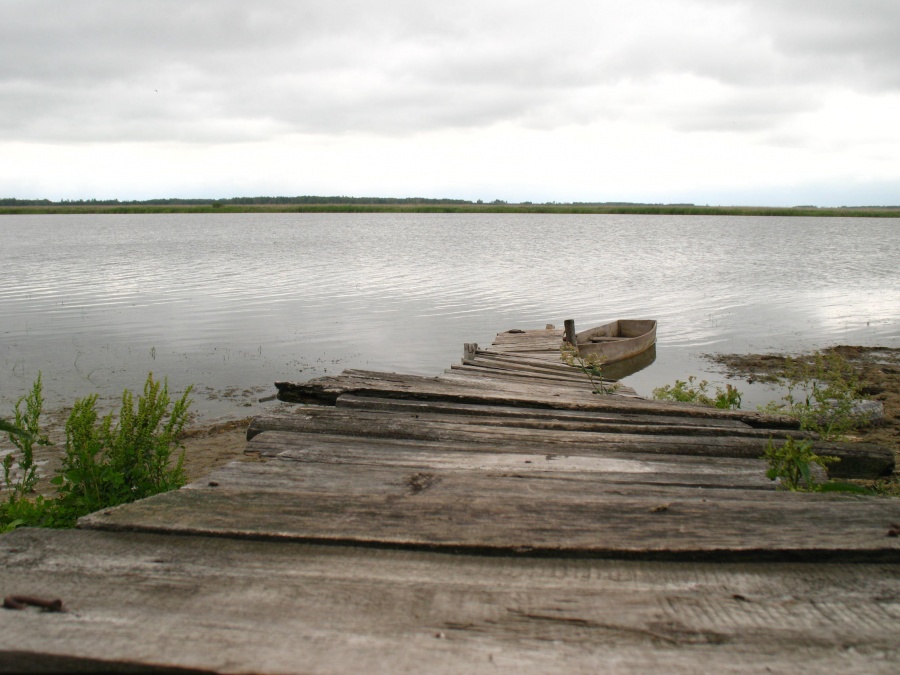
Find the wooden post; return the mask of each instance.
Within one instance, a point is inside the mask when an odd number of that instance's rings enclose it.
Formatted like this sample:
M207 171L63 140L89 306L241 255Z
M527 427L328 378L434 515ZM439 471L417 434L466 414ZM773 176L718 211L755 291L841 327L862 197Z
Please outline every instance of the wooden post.
M574 319L567 319L564 321L565 333L565 341L573 346L576 346L575 328Z

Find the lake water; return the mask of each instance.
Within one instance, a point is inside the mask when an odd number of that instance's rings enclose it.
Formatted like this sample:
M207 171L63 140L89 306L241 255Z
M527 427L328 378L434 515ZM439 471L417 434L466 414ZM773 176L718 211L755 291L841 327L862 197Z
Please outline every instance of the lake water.
M579 330L617 318L656 318L659 322L657 360L625 381L642 393L691 374L725 382L702 353L810 350L838 343L900 347L900 220L885 219L592 215L438 214L177 214L145 215L1 216L3 259L0 280L0 411L7 411L42 370L48 407L58 407L90 392L116 398L123 388L140 389L148 371L167 377L173 390L195 384L195 410L205 419L256 413L277 379L305 380L351 367L435 375L460 358L464 341L489 344L495 333L511 328L535 328L573 318ZM748 408L773 397L759 385L740 385Z

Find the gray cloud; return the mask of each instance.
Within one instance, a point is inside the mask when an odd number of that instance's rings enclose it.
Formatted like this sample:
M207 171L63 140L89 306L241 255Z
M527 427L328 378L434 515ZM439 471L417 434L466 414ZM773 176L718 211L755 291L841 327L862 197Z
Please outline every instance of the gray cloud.
M235 142L268 139L284 133L346 133L405 134L444 128L483 126L509 121L545 128L622 117L653 119L682 131L774 130L791 115L816 108L827 85L874 92L900 89L900 4L895 1L717 0L540 3L533 0L481 2L470 0L439 7L415 1L236 1L6 0L0 8L0 138L39 141L142 141ZM694 77L720 88L711 99L679 100L656 93L663 77ZM618 86L637 93L627 101L616 100Z

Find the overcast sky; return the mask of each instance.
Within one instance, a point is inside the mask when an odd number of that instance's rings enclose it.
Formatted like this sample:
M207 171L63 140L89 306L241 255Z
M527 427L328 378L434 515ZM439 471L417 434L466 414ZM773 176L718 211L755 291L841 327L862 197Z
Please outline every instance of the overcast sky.
M458 0L447 3L401 0L0 0L0 197L67 199L279 195L415 196L517 201L623 201L795 205L900 204L900 0Z

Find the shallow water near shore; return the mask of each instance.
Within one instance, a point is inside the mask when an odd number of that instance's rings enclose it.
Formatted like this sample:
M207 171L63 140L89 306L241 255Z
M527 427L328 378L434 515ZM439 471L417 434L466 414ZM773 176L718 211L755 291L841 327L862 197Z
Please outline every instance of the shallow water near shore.
M49 410L95 392L106 400L141 387L148 372L167 377L174 392L194 384L194 409L202 420L253 414L278 379L304 380L355 367L435 376L461 356L463 342L489 343L495 333L511 328L537 328L573 317L578 330L619 318L656 318L659 322L656 362L624 381L642 394L691 374L724 383L715 365L702 357L703 353L793 352L840 344L900 346L900 220L887 219L599 215L441 214L281 214L1 216L4 262L0 272L0 410L8 410L41 370ZM745 408L772 398L767 387L743 385Z

